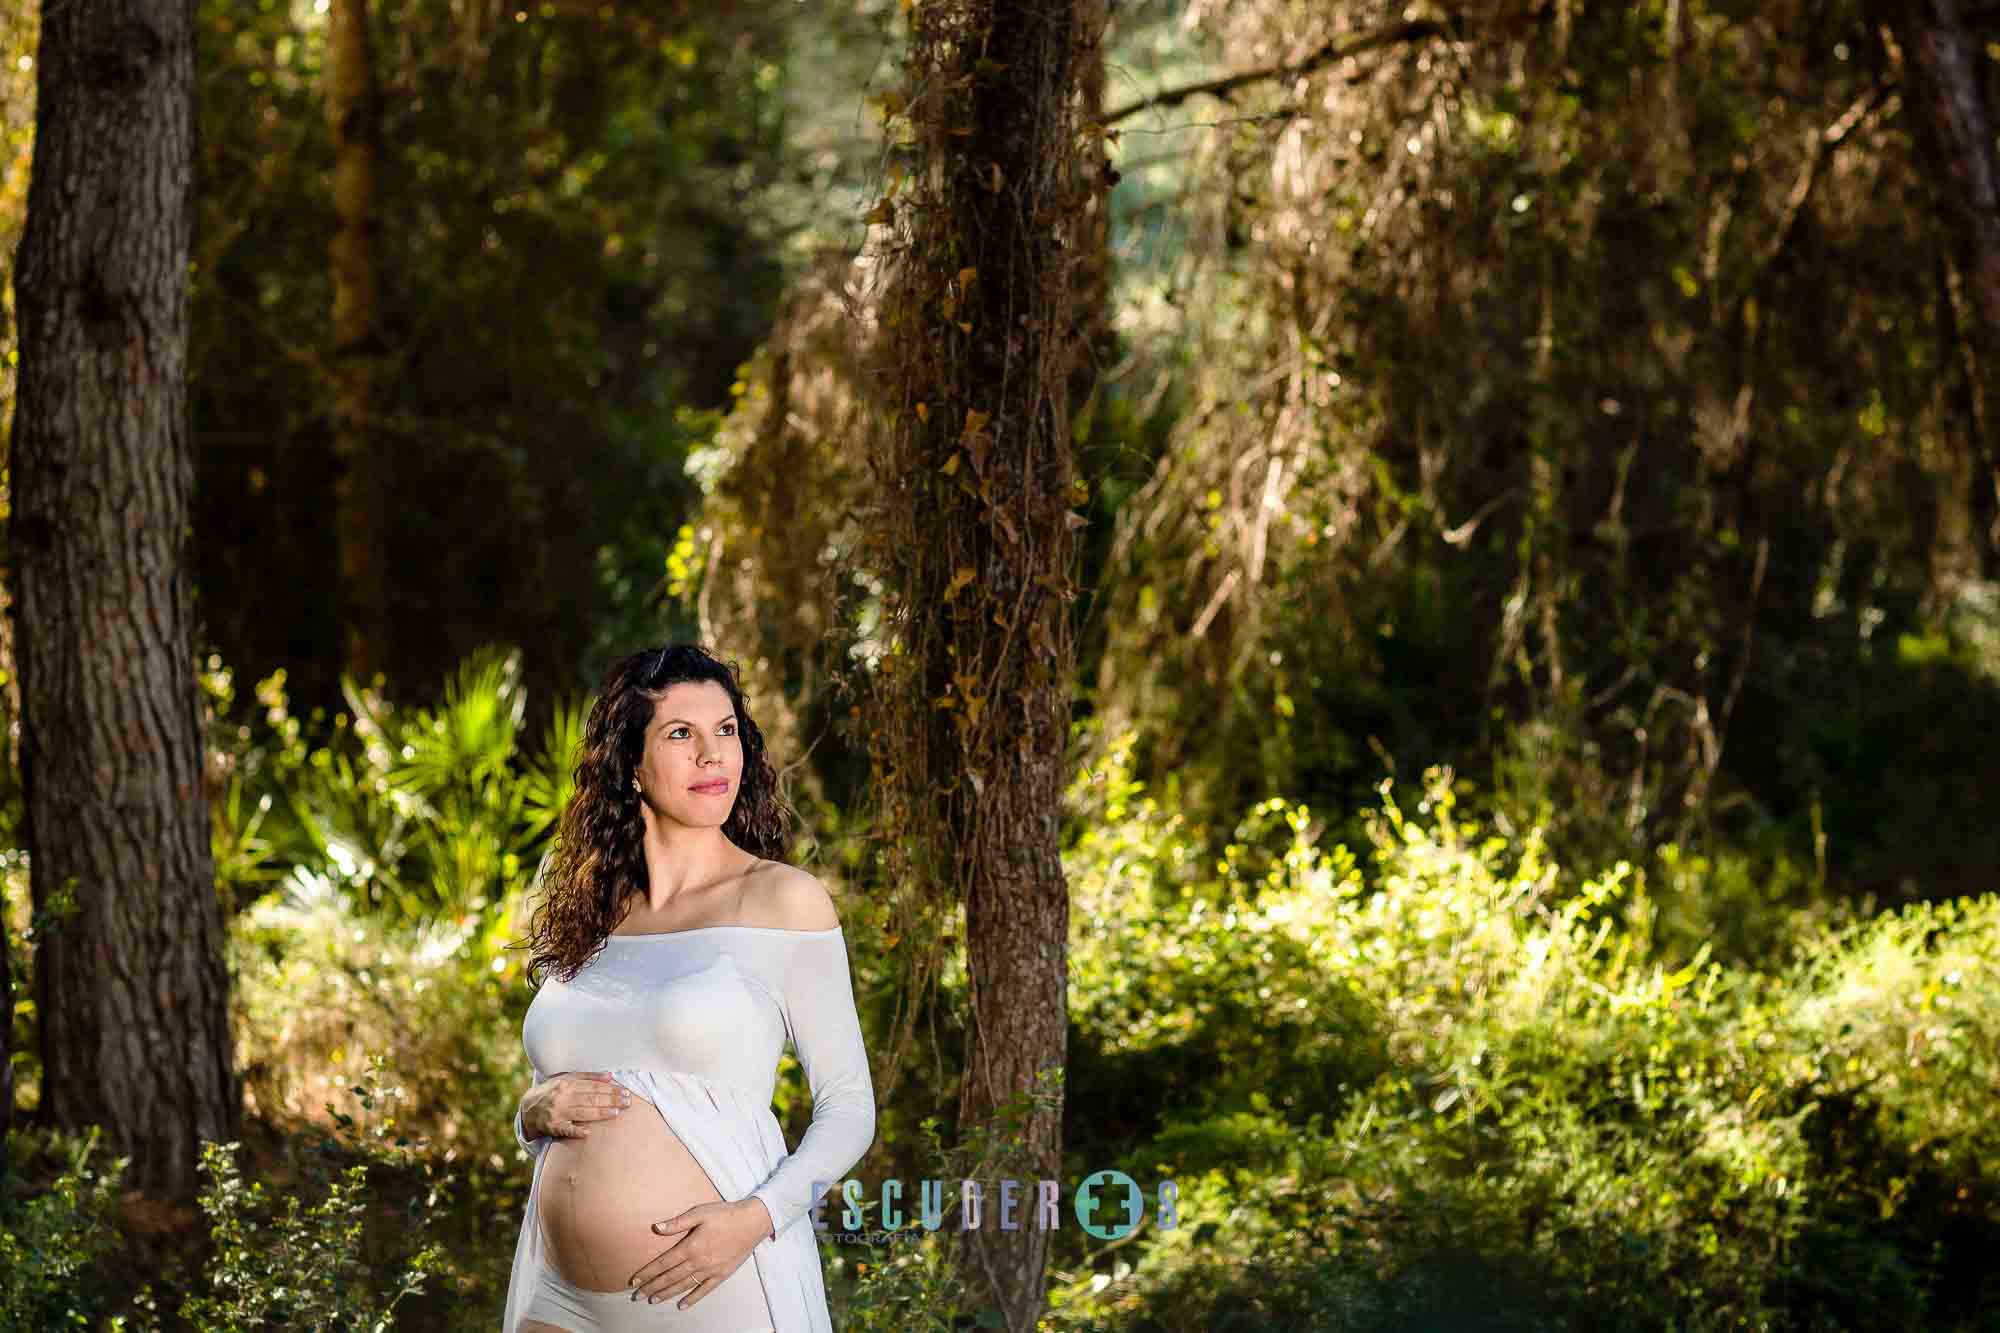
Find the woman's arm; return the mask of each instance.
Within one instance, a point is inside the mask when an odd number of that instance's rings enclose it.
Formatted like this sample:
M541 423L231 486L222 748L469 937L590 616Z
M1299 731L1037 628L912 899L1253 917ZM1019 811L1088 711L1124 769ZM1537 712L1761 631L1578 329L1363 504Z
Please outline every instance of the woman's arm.
M545 1126L537 1125L535 1134L531 1136L528 1132L526 1113L529 1097L543 1079L530 1061L531 1082L519 1101L514 1119L514 1130L517 1141L534 1159L547 1148L550 1141L545 1132Z
M812 1092L812 1120L800 1143L748 1197L759 1199L771 1216L771 1240L804 1215L869 1150L875 1136L876 1104L863 1036L855 1004L844 933L833 927L830 933L806 934L792 947L780 997L787 1027Z

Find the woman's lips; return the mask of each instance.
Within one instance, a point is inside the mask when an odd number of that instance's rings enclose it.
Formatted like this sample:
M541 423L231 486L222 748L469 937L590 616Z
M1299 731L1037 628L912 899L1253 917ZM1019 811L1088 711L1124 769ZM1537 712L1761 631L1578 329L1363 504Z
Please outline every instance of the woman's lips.
M721 780L713 783L694 786L691 790L707 794L718 794L728 789L729 785L728 780Z

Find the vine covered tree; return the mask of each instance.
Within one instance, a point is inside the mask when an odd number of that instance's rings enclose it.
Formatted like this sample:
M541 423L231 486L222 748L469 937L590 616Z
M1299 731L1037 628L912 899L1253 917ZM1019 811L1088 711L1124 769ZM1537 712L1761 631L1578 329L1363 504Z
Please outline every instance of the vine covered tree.
M883 313L889 355L885 559L898 610L893 660L878 679L889 694L887 763L905 837L928 867L916 876L964 905L968 986L967 1046L959 1106L961 1132L1020 1133L1021 1147L1001 1176L1023 1182L1060 1178L1061 1098L1047 1086L1066 1062L1068 894L1058 851L1075 649L1069 620L1077 515L1070 419L1078 346L1078 254L1088 254L1103 174L1085 170L1087 72L1099 58L1103 11L1087 0L953 0L912 9L906 89L884 103L901 149L889 194L870 217L896 230ZM963 1270L982 1304L998 1308L1009 1330L1033 1329L1042 1304L1048 1234L1030 1220L1038 1203L1030 1186L1017 1201L1016 1227L987 1226L965 1233ZM1030 1110L1018 1128L1004 1114L1008 1102L1025 1096Z

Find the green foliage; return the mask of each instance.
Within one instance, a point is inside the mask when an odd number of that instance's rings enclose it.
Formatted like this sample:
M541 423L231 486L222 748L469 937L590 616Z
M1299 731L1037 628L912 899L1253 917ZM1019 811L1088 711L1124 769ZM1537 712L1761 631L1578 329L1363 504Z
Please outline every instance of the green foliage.
M316 1164L308 1170L308 1190L282 1189L282 1206L272 1203L273 1187L241 1178L236 1143L201 1143L201 1168L208 1182L198 1198L214 1245L207 1263L179 1306L180 1325L199 1333L240 1333L252 1329L387 1330L395 1307L445 1266L444 1253L428 1236L445 1204L446 1186L403 1137L388 1141L393 1120L369 1124L337 1112L338 1133L320 1139L312 1153L328 1162L349 1161L339 1170ZM109 1329L160 1330L160 1297L148 1281L135 1292L110 1279L126 1248L118 1218L119 1188L127 1158L100 1170L89 1162L100 1133L94 1128L85 1135L21 1129L10 1135L4 1203L0 1203L0 1330ZM363 1233L371 1204L370 1169L405 1172L421 1182L387 1243L369 1243ZM379 1060L351 1091L365 1111L373 1111L381 1097ZM61 1158L58 1172L47 1187L30 1192L29 1183L47 1157Z
M94 1127L84 1134L17 1129L8 1136L6 1169L0 1197L0 1330L91 1329L109 1305L110 1293L89 1278L119 1247L117 1208L119 1184L128 1159L118 1158L107 1167L91 1163L101 1133ZM58 1160L57 1174L46 1189L29 1194L30 1179L47 1157Z
M407 1136L397 1133L394 1116L376 1117L378 1103L397 1099L399 1090L382 1087L383 1061L377 1055L348 1090L363 1113L359 1118L328 1105L337 1129L314 1144L307 1171L310 1193L284 1188L282 1205L275 1204L266 1181L244 1182L237 1164L237 1143L203 1142L201 1168L208 1182L198 1198L214 1245L198 1286L183 1299L178 1314L194 1329L219 1333L265 1328L327 1330L365 1329L380 1333L392 1326L392 1313L403 1298L423 1290L425 1279L445 1267L444 1250L430 1238L450 1188ZM371 1245L363 1233L370 1202L370 1171L406 1174L419 1180L388 1242Z
M2000 897L1958 900L1805 931L1793 956L1756 970L1663 942L1644 873L1621 862L1569 892L1537 828L1514 840L1488 833L1460 809L1464 784L1434 769L1408 811L1387 782L1369 819L1368 859L1320 845L1306 809L1265 801L1238 829L1221 861L1203 866L1180 813L1165 814L1113 763L1072 793L1086 819L1069 864L1078 895L1070 1096L1091 1170L1111 1159L1136 1178L1179 1182L1181 1226L1143 1233L1117 1257L1075 1252L1052 1304L1069 1327L1182 1328L1253 1316L1283 1327L1380 1330L1430 1327L1695 1329L1974 1328L1996 1293L1981 1256L2000 1240L1992 1087L2000 1077L2000 1000L1973 980L1992 973L2000 945Z
M327 1086L367 1079L368 1051L393 1052L405 1126L457 1154L500 1170L518 1154L510 1128L515 1101L528 1078L519 1045L519 1026L530 996L518 954L509 956L510 917L506 912L406 923L356 913L342 896L321 886L266 900L235 919L227 938L239 1059L251 1108L275 1119L293 1121L313 1115Z
M1227 1116L1260 1089L1288 1110L1328 1104L1345 1082L1371 1079L1388 1058L1355 994L1313 961L1311 940L1285 932L1259 932L1249 948L1244 935L1262 897L1297 867L1291 847L1273 854L1253 844L1275 821L1287 843L1303 838L1302 811L1262 801L1244 821L1222 867L1204 867L1179 815L1167 815L1125 775L1120 745L1093 777L1070 870L1073 898L1070 970L1072 1025L1088 1041L1072 1054L1072 1092L1082 1089L1093 1114L1073 1121L1069 1151L1087 1156L1161 1125L1159 1117L1186 1090L1190 1110ZM1242 1160L1247 1145L1226 1134L1213 1145L1218 1155ZM1351 859L1325 870L1328 877L1353 873Z
M435 1269L443 1256L437 1247L423 1244L394 1271L394 1290L384 1301L375 1294L376 1271L362 1251L363 1217L367 1207L367 1166L357 1162L328 1184L325 1195L302 1208L300 1196L287 1193L281 1208L272 1206L263 1182L244 1183L235 1163L236 1144L203 1143L202 1167L210 1182L199 1197L217 1250L207 1273L208 1292L188 1297L179 1313L196 1328L231 1331L262 1328L328 1330L364 1329L378 1333L393 1327L392 1311L404 1297L422 1290L424 1277ZM409 1241L417 1245L438 1196L430 1196Z
M1224 71L1242 78L1224 99L1166 100L1119 121L1121 190L1150 193L1148 215L1113 214L1120 275L1113 305L1128 357L1106 380L1174 411L1163 445L1132 431L1099 455L1129 496L1113 515L1080 670L1097 711L1138 727L1137 770L1219 839L1241 809L1245 777L1342 821L1364 808L1389 756L1421 756L1474 778L1509 837L1538 822L1564 868L1628 861L1654 875L1674 934L1697 939L1706 924L1701 903L1666 904L1654 847L1742 862L1763 883L1758 920L1718 923L1717 957L1746 962L1777 942L1786 914L1835 897L1884 903L1992 891L2000 829L1981 803L2000 775L1987 735L2000 725L1989 482L1963 415L1936 392L1965 327L1912 141L1867 6L1847 3L1418 6L1257 2L1175 5L1174 52L1217 51L1196 69L1153 74L1143 52L1113 70L1111 110ZM1374 52L1259 80L1251 53L1332 51L1365 32L1396 36ZM1149 232L1170 227L1186 242L1154 250ZM1419 12L1434 36L1403 35Z
M899 1226L869 1233L882 1242L878 1248L853 1247L867 1258L850 1258L835 1246L827 1270L836 1285L853 1272L852 1287L837 1300L835 1326L858 1333L949 1333L969 1327L985 1329L1002 1327L999 1311L976 1305L963 1280L963 1256L958 1247L958 1181L986 1181L989 1195L1001 1178L1028 1179L1033 1175L1023 1164L1024 1129L1030 1117L1061 1105L1063 1074L1060 1070L1044 1072L1033 1087L1004 1102L992 1127L976 1126L954 1145L944 1144L939 1117L927 1115L918 1126L923 1142L910 1159L919 1164L923 1179L940 1181L947 1204L937 1230L926 1230L918 1216L917 1183L906 1181ZM836 1199L829 1199L829 1213L837 1218ZM863 1204L864 1217L878 1205Z
M519 651L489 647L472 654L448 681L439 707L396 707L375 691L343 682L352 713L339 714L325 743L310 742L289 710L282 671L259 683L255 694L265 713L259 729L233 715L235 696L230 674L214 658L203 678L211 708L210 741L221 778L212 818L219 880L239 904L281 882L297 898L336 892L363 909L409 923L477 917L485 924L524 888L568 793L586 705L578 699L557 704L538 747L530 752L522 735L525 704Z
M568 701L556 708L538 746L525 744L518 654L487 651L468 658L444 690L441 706L397 708L373 692L350 687L354 716L336 718L330 738L317 743L288 709L282 673L257 685L261 719L238 719L231 676L214 660L204 678L210 702L210 770L226 797L212 805L219 880L238 906L226 940L241 1066L253 1109L284 1120L310 1116L329 1080L361 1078L364 1050L392 1050L412 1104L409 1116L433 1140L498 1171L516 1155L508 1125L524 1078L518 1026L529 997L521 951L510 949L524 924L517 912L570 786L585 705Z

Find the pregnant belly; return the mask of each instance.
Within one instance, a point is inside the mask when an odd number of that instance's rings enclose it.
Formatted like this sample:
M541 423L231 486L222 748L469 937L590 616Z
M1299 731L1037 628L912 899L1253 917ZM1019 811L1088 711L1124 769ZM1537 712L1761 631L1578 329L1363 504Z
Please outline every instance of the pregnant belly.
M623 1290L636 1271L663 1252L674 1238L657 1236L650 1227L690 1207L722 1199L713 1183L651 1102L637 1096L622 1114L592 1123L587 1138L555 1140L547 1149L538 1203L548 1262L566 1281L588 1290Z

